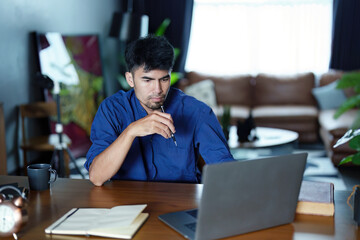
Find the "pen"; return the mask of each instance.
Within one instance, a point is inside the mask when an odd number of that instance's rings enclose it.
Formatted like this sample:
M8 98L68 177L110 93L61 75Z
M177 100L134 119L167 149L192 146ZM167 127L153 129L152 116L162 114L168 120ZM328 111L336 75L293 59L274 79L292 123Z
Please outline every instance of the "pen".
M175 145L177 146L177 143L173 132L170 130L171 134L171 138L173 139ZM163 106L161 106L161 109L164 114L165 112Z

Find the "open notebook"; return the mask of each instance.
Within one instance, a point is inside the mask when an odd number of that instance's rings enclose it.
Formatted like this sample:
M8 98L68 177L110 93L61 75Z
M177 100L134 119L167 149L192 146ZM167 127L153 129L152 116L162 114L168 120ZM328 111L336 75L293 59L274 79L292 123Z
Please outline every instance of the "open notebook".
M104 208L74 208L72 209L62 217L46 229L44 230L48 234L79 235L89 235L105 237L118 238L131 239L148 217L149 213L141 213L147 205L143 204L144 205L129 205L117 206L110 209Z

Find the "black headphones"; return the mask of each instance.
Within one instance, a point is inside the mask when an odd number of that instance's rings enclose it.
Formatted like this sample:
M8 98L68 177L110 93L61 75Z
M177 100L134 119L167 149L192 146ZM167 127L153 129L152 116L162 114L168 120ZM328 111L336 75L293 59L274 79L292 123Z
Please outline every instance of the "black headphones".
M22 189L24 190L22 191L18 188L12 185L6 185L1 187L0 188L0 193L1 197L5 200L11 200L15 198L20 196L21 197L24 199L27 199L27 194L28 192L26 188Z

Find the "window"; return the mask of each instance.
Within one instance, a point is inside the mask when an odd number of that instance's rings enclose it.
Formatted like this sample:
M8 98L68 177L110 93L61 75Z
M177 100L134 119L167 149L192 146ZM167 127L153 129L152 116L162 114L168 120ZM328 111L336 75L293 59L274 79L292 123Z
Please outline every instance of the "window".
M193 19L187 61L185 67L186 71L197 71L212 74L255 74L259 73L288 74L310 71L319 74L327 71L329 65L331 45L332 17L332 0L194 0Z

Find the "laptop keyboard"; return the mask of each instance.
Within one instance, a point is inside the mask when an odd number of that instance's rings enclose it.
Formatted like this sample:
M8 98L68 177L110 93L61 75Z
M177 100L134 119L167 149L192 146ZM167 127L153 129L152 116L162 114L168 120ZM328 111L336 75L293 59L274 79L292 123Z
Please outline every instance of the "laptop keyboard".
M195 232L196 230L196 222L192 223L186 224L184 225L192 231Z
M185 224L183 225L188 228L192 231L195 232L196 230L196 222L191 223ZM197 217L198 210L196 209L188 211L185 212L190 215L196 219Z
M193 209L195 210L186 211L186 213L194 217L194 218L198 218L197 217L198 210L197 209Z

